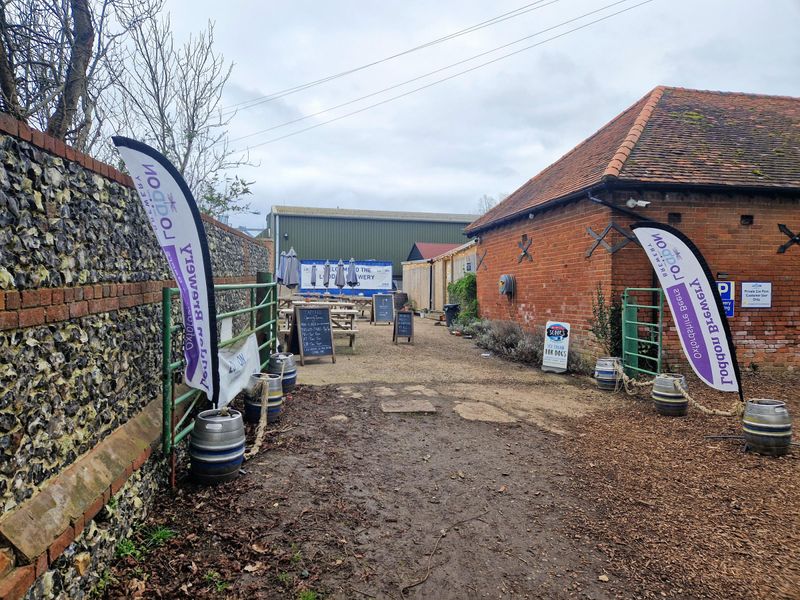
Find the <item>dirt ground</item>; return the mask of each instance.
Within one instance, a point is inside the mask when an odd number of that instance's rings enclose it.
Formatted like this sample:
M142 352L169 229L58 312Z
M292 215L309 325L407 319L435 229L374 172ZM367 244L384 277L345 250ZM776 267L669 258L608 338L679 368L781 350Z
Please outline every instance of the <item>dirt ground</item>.
M800 493L800 452L777 460L742 453L734 441L705 439L706 434L739 433L735 420L692 413L685 419L658 418L646 402L595 390L587 378L551 375L493 358L483 358L481 350L427 321L416 319L415 345L392 345L390 328L362 324L355 351L339 346L336 365L320 360L299 368L300 387L288 403L280 424L271 427L262 451L247 464L238 480L210 488L182 481L176 494L163 492L150 519L132 539L141 552L119 560L107 582L104 597L223 598L719 598L797 598L800 587ZM746 382L762 396L795 395L800 378L777 380L755 375ZM427 399L437 412L422 414L386 414L381 403ZM161 545L151 543L159 526L177 534ZM695 392L696 398L719 406L729 400ZM800 408L794 399L790 407L796 416Z

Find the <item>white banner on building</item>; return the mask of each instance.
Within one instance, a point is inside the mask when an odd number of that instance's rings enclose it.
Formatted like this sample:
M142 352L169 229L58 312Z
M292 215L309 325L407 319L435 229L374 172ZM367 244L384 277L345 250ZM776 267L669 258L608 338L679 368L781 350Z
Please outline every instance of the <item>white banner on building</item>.
M181 294L184 330L185 383L191 387L204 391L211 402L216 406L219 395L219 362L217 349L216 314L210 256L204 229L196 203L184 180L172 164L161 154L145 144L125 137L115 136L113 140L130 174L157 239L164 253Z
M544 371L560 373L567 372L569 341L570 324L563 321L548 321L546 325L543 355L542 370Z
M388 261L355 261L355 267L358 285L354 286L346 285L342 288L338 288L335 284L338 267L338 260L328 260L329 275L326 287L325 272L325 260L301 260L301 273L300 292L311 293L322 293L329 292L333 294L362 294L366 296L370 296L376 293L392 292L392 263ZM350 262L344 262L342 267L346 273Z
M708 385L723 392L739 392L741 397L738 366L725 312L717 288L707 264L699 250L684 234L670 226L659 223L640 222L632 224L631 228L645 251L656 273L669 305L684 353L696 374Z

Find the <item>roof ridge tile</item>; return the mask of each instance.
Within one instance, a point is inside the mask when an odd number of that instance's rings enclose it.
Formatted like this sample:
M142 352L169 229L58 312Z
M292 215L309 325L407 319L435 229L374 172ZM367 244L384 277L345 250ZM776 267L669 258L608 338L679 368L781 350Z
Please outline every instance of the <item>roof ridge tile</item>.
M652 91L649 99L640 112L626 137L610 161L602 175L602 179L613 178L619 177L627 159L638 141L655 109L663 95L665 90L665 86L657 86Z

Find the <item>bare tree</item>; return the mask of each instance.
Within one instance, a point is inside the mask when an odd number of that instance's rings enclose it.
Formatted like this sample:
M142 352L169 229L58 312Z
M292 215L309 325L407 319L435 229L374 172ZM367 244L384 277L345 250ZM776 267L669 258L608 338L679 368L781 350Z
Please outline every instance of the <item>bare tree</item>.
M491 196L487 194L483 194L478 200L477 211L478 209L478 214L484 214L493 208L507 196L507 194L502 194L502 193L495 196Z
M100 138L100 132L105 118L115 105L106 98L111 81L106 67L126 33L120 18L123 14L126 23L142 21L159 11L162 0L0 0L0 109L86 152L90 151Z
M247 210L248 206L242 203L242 196L249 194L249 182L224 174L231 169L248 164L247 155L237 155L228 147L227 136L228 126L234 115L223 117L220 108L224 88L231 74L232 66L214 49L214 24L209 23L206 30L191 37L181 46L175 44L168 16L146 19L130 29L130 41L127 53L115 72L115 81L119 89L125 120L124 132L155 147L173 163L184 178L200 204L201 209L216 215Z

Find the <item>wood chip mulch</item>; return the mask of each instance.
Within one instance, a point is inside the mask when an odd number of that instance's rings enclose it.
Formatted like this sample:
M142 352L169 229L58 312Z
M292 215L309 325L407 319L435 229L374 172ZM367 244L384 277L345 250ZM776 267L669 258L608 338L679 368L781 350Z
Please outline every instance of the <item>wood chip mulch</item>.
M575 514L570 525L575 534L594 541L610 557L616 576L630 581L641 597L752 599L800 598L800 448L794 447L786 457L774 458L744 452L742 441L707 439L712 435L742 435L741 425L737 418L707 416L691 408L687 418L657 416L645 391L633 398L620 393L609 399L612 408L576 423L577 433L564 443L576 466L572 480L576 494L594 503L591 511ZM800 405L800 378L749 374L744 377L745 398L766 397L785 400L795 422L795 442ZM695 381L690 383L696 398L712 408L728 408L732 395L717 394Z

